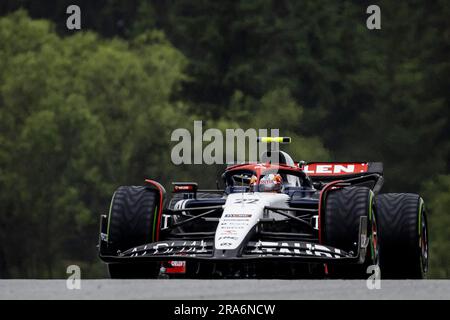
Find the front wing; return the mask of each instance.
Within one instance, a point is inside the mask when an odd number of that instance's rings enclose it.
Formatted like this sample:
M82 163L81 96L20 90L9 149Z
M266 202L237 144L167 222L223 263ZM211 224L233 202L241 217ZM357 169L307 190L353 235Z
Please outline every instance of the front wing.
M137 263L155 261L175 261L180 260L185 261L212 262L231 261L242 262L273 261L286 261L312 263L346 263L360 264L364 262L369 241L367 233L367 217L361 217L360 220L358 244L357 245L357 252L346 252L341 249L319 244L302 241L253 241L247 242L241 250L215 250L213 241L207 240L168 240L155 242L138 246L117 254L108 254L106 236L103 232L100 239L100 258L104 261L110 263Z

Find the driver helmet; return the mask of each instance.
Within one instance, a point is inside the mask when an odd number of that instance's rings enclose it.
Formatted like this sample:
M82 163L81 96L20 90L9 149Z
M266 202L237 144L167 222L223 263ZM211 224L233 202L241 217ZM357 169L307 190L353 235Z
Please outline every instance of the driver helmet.
M283 183L282 182L282 178L280 174L271 174L273 173L266 175L262 178L260 179L259 186L259 191L262 192L281 192L282 190Z

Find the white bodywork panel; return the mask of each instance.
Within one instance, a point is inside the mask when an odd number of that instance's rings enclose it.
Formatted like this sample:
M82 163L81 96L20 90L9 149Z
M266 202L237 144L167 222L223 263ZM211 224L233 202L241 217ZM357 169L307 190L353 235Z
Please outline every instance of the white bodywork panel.
M224 206L224 210L218 225L215 236L215 248L221 250L232 250L238 248L249 232L258 222L259 218L263 218L264 211L264 207L268 206L277 207L284 207L288 208L287 202L290 196L281 193L259 192L254 193L235 193L228 195L226 202ZM285 219L281 214L271 213L271 217L277 219Z

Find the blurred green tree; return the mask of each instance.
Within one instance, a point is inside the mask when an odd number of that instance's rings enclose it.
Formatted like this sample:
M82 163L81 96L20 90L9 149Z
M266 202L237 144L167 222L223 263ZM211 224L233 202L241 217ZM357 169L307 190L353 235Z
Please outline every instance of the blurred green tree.
M2 205L0 220L0 259L5 265L0 270L2 276L52 277L64 275L64 261L73 260L88 263L95 261L95 246L98 214L105 211L111 193L118 184L139 184L146 175L165 180L164 171L170 164L169 152L161 151L170 148L170 131L182 124L183 104L170 99L182 78L187 59L169 44L161 32L148 32L137 37L128 43L117 39L104 42L92 33L82 33L66 38L57 37L50 22L29 19L23 10L0 19L1 66L0 71L0 140L2 144L0 156L0 198Z

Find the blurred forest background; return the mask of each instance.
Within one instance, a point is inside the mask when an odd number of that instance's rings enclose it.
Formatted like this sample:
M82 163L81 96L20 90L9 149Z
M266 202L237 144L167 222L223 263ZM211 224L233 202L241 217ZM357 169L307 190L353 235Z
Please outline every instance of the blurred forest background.
M237 1L189 0L137 0L65 1L0 0L0 277L38 278L65 277L68 264L80 264L83 277L104 277L107 269L97 259L98 216L107 211L112 193L120 185L141 184L146 176L167 185L174 180L201 180L201 187L213 188L221 166L174 166L170 160L170 134L175 127L193 129L193 120L204 120L204 127L233 128L280 128L280 134L294 137L288 149L298 160L359 160L382 161L385 165L385 192L413 192L422 194L429 210L432 278L450 278L450 74L450 2L445 0L415 1L356 1L241 0ZM81 31L66 29L66 7L75 3L81 7ZM368 30L366 9L371 3L381 6L381 30Z

